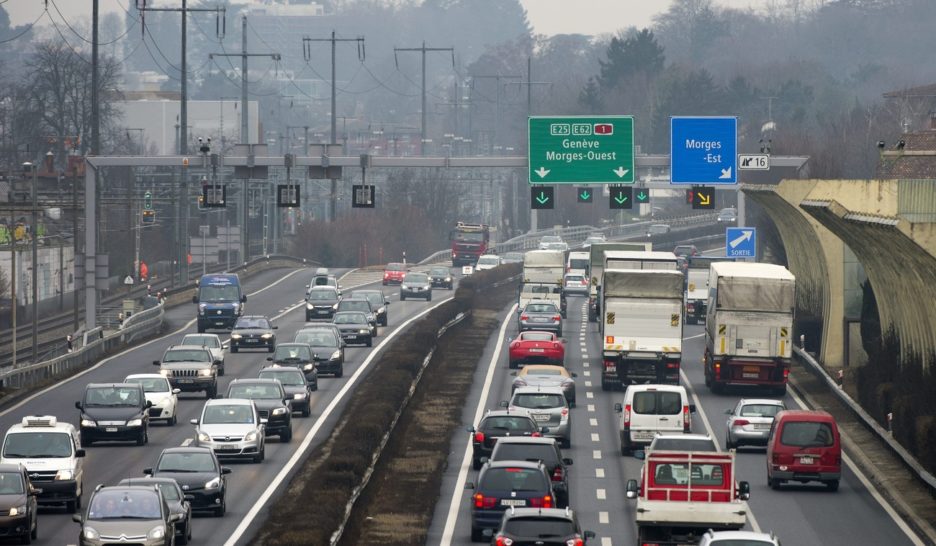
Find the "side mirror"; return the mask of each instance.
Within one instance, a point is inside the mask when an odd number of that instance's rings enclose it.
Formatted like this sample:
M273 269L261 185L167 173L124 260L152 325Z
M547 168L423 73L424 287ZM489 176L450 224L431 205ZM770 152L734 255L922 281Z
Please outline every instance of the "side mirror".
M247 299L247 297L246 295L242 295L240 300L242 304L243 303L246 303Z
M76 401L75 404L76 409L82 410L82 405L80 401Z
M178 513L174 513L176 514L171 514L169 518L169 522L174 523L180 522L184 518L184 514Z
M583 532L585 539L593 539L597 536L596 535L594 531L587 530Z
M545 426L540 429L541 434L547 434L550 430L550 428Z
M222 467L221 469L221 473L222 475L226 475L231 474L232 471L231 468L227 467Z
M82 522L81 515L77 513L72 515L72 521L80 524Z
M571 372L571 377L576 378L578 377L576 372Z
M467 426L465 430L469 433L473 433L476 431L475 427L471 426Z
M173 394L177 395L181 393L181 389L176 388L171 390L172 394Z
M634 458L640 460L645 460L646 456L646 451L644 450L635 450L634 453Z
M75 452L75 456L79 458L81 458L85 457L86 453L84 449L77 449Z
M190 424L198 426L197 425L199 424L199 420L194 418L192 419L190 419Z
M31 488L29 494L33 496L37 496L42 494L43 493L43 489L39 488Z
M266 357L265 361L271 362L273 361L273 357Z
M739 492L738 496L743 500L748 500L750 497L750 486L749 482L745 481L741 481L739 484Z
M491 460L490 459L489 457L481 457L479 460L479 461L482 465L487 463Z
M192 298L192 302L193 304L197 304L199 303L199 299L197 295L193 295Z
M161 362L159 360L155 360L151 363L155 366L160 366L161 364Z
M465 489L467 490L471 490L475 489L475 485L474 483L469 481L465 483Z
M279 328L277 327L279 326L276 325L272 326L273 331L274 330L276 330Z
M499 407L508 408L509 406L509 401L504 400L499 402Z
M391 302L392 301L388 298L384 298L384 303L385 305L389 305Z
M697 409L695 404L690 404L689 407L690 413L696 413L696 409Z
M569 458L563 458L562 461L564 465L569 466L573 465L573 459Z
M632 479L626 482L626 499L636 499L638 492L638 485L636 480Z
M508 375L516 377L517 376L517 372L515 371L513 372L512 372Z
M619 403L615 403L613 407L614 411L617 413L621 413L623 412L623 408L621 404Z
M144 468L143 470L143 474L148 475L152 475L153 473L153 469L151 468Z
M146 401L145 407L148 409L149 408L153 407L153 405L154 405L152 401Z
M733 413L733 409L727 409L723 412L727 415L732 415Z

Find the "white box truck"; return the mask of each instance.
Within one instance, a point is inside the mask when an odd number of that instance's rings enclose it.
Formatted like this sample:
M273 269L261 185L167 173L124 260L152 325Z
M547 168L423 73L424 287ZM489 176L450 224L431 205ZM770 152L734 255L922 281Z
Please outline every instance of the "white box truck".
M603 390L612 390L632 384L648 383L661 384L679 384L683 328L682 313L684 276L678 271L647 269L622 270L609 269L604 271L601 295L602 320L600 324L603 346L603 364L601 381Z
M554 301L560 309L562 315L565 316L565 301L562 295L562 287L565 265L565 252L558 250L531 250L524 254L522 281L519 291L518 306L518 312L522 311L526 304L531 300L545 300Z
M780 394L785 393L791 360L795 298L795 278L784 266L747 262L723 262L711 264L708 284L709 288L705 331L706 345L704 357L705 384L714 392L721 392L727 385L760 386Z
M652 250L652 243L648 242L643 243L625 242L606 242L604 243L593 243L589 248L589 261L587 275L589 282L588 320L591 322L596 322L598 317L600 304L598 293L598 289L601 283L604 266L604 252L612 250L648 251Z

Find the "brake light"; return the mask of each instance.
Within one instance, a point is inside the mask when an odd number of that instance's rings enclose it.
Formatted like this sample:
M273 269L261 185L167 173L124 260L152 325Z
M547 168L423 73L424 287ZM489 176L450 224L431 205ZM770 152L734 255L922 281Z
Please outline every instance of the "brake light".
M478 443L483 443L485 439L485 436L483 432L476 432L474 436L474 441Z
M783 376L784 380L788 379L789 373L790 375L790 369L788 368L784 368L783 372Z
M559 482L563 481L563 471L561 466L557 466L554 470L553 474L552 475L552 481Z
M623 415L624 427L629 429L631 422L631 405L627 404L624 408Z
M568 408L563 408L561 411L561 413L563 417L567 416L569 412Z
M496 503L497 499L493 497L487 497L480 493L474 494L474 504L475 508L489 509L494 507Z
M530 506L534 508L553 508L553 501L551 495L547 495L541 498L534 498L530 499Z
M559 322L561 320L561 316L560 315L556 315L553 317L553 321L555 322Z
M714 368L715 379L721 379L721 363L719 362L715 362L713 366Z
M536 431L536 432L531 433L531 437L540 437L542 436L540 432Z
M676 369L678 370L680 366L680 362L678 361L672 361L666 363L666 368L669 369Z
M560 344L556 342L553 342L553 347L554 349L558 349L560 348Z
M584 541L580 538L573 538L575 539L570 539L566 541L566 546L584 546Z
M689 406L684 404L683 409L683 420L684 432L690 432L691 424Z
M691 313L694 312L694 304L692 303L688 303L687 306L687 312Z
M529 316L527 315L521 315L521 320L529 320Z
M510 546L513 544L513 540L507 537L499 536L498 536L495 541L496 546Z
M747 420L743 419L736 419L733 423L733 427L739 427L748 425L751 423Z

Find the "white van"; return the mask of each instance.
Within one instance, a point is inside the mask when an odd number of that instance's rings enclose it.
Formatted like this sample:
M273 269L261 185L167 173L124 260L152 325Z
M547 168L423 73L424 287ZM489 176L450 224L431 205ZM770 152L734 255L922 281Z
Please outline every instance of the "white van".
M570 252L567 259L566 270L565 272L575 274L587 275L587 270L590 259L590 252L574 251L576 252Z
M691 433L691 415L696 409L694 404L690 404L687 392L683 386L671 385L645 384L646 385L631 385L627 387L623 404L615 404L614 410L622 415L619 424L620 446L622 455L631 455L635 448L649 445L657 434Z
M501 259L498 255L490 254L486 254L479 257L475 269L479 271L483 270L492 269L501 265Z
M73 424L58 421L55 416L25 416L21 423L11 426L5 435L0 453L0 464L20 464L26 467L31 483L42 491L37 500L40 505L64 503L69 513L75 513L80 509L83 490L83 470L82 459L86 453L80 446L79 433Z

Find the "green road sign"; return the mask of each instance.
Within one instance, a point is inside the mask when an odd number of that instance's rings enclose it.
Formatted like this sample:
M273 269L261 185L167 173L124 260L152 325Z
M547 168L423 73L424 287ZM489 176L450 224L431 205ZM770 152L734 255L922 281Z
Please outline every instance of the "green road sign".
M635 202L639 204L646 203L650 203L650 193L649 189L645 188L636 188L634 194Z
M577 193L578 203L593 203L593 192L591 188L583 187L578 189Z
M611 209L633 209L633 187L611 187L609 190L609 205Z
M530 184L596 183L629 184L634 182L634 131L633 118L629 116L565 116L561 117L530 117L528 123L528 179Z
M533 186L531 189L531 208L535 210L543 210L554 209L554 188L546 186Z

